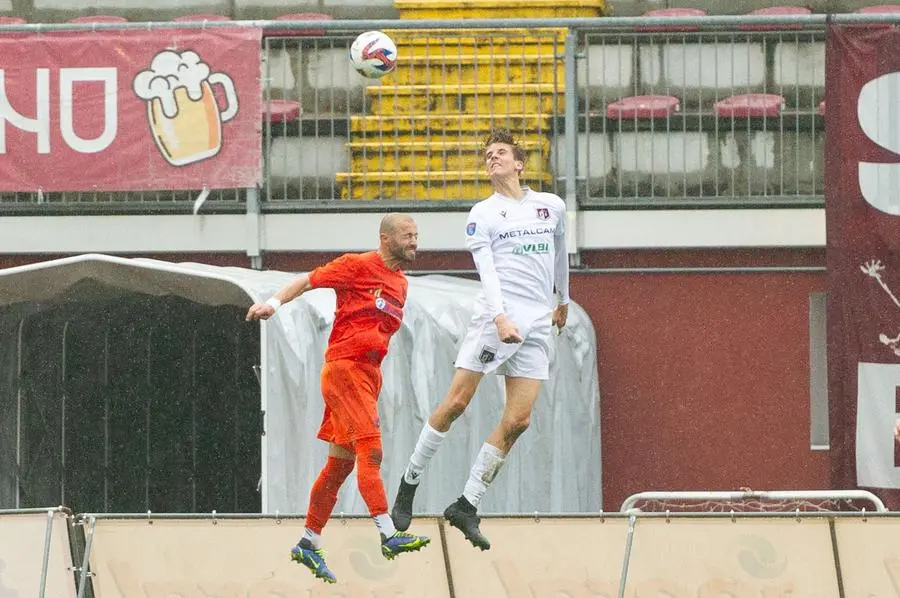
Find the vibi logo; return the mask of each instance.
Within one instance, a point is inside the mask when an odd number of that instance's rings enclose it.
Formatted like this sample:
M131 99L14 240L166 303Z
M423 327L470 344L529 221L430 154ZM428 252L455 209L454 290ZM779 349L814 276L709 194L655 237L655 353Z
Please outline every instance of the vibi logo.
M900 71L881 76L866 83L860 91L857 104L857 113L860 126L865 135L879 146L893 153L900 161ZM859 185L862 196L870 205L883 212L894 215L900 215L900 163L880 163L859 161Z

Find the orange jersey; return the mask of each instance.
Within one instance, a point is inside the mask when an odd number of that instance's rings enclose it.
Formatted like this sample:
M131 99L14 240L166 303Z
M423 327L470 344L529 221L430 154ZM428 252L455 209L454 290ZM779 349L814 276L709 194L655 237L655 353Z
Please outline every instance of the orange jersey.
M333 288L337 297L337 306L334 323L325 357L326 361L362 358L379 364L385 356L391 336L400 328L409 283L401 270L394 271L387 268L378 252L372 251L359 254L346 254L312 271L309 275L310 285L314 288Z

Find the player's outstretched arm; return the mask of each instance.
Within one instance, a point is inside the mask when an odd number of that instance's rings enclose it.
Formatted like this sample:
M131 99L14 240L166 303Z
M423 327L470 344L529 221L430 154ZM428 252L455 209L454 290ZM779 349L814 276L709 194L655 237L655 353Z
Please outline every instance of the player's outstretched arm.
M280 306L298 297L312 288L308 274L302 274L293 281L281 289L265 302L253 304L249 309L246 316L246 321L259 320L265 320L271 317Z

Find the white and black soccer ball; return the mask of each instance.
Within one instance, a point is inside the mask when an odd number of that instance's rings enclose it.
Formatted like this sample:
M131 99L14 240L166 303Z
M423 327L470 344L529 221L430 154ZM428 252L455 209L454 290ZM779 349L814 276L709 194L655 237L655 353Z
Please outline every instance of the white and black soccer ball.
M397 63L397 49L393 40L387 35L380 31L369 31L359 35L354 41L350 48L349 57L351 64L355 70L365 77L370 78L380 78L394 70Z

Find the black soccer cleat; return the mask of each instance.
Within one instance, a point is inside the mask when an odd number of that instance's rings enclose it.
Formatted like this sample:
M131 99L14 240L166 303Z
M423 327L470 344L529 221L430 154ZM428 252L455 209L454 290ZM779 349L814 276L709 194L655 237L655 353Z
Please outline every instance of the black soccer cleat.
M479 528L480 518L476 515L477 511L464 497L460 497L457 501L448 506L444 513L445 519L454 527L461 531L469 542L474 546L482 550L486 550L490 549L490 542L482 533Z
M391 517L395 527L399 531L407 531L411 523L413 502L418 485L409 484L405 481L405 477L402 476L400 485L398 491L391 513Z

